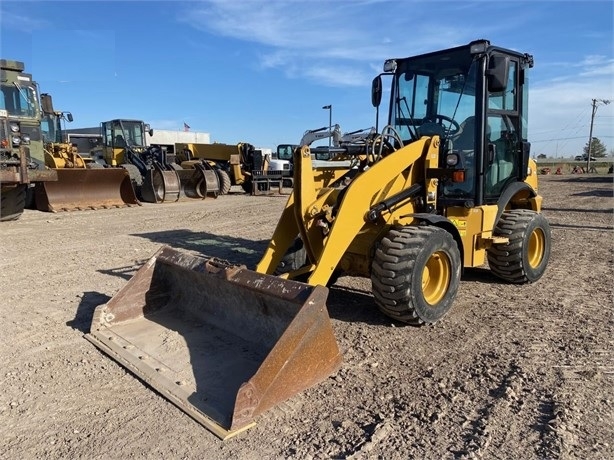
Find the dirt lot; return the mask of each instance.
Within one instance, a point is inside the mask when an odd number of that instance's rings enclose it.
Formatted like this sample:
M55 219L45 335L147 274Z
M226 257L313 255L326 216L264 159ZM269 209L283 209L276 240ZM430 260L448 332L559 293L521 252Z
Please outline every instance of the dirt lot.
M342 277L330 292L328 304L335 334L345 357L341 369L326 381L257 418L257 426L223 443L84 339L95 307L107 301L162 244L253 266L266 245L286 198L278 197L250 197L238 193L206 201L191 201L135 208L51 214L28 210L20 221L1 223L0 280L2 287L0 357L0 441L3 458L191 458L208 459L247 458L517 458L614 459L614 327L613 308L614 236L612 175L592 176L542 176L541 191L553 238L551 261L545 276L534 285L518 286L501 283L484 268L465 272L455 306L443 320L432 327L414 328L392 323L373 306L369 280Z

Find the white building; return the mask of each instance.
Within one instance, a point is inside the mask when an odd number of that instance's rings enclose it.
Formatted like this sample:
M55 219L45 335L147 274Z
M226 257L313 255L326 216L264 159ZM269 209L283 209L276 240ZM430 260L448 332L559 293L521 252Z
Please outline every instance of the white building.
M200 132L182 131L160 130L154 128L153 128L153 136L148 136L147 140L149 144L158 145L173 145L177 143L193 143L210 144L210 133Z

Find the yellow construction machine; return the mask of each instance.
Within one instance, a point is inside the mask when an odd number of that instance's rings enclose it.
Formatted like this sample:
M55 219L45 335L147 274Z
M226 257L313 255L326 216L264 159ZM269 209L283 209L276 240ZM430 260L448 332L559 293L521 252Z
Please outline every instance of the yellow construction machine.
M327 286L341 274L370 278L374 303L386 316L414 326L438 322L452 307L464 268L488 265L494 274L506 281L519 284L537 281L545 273L551 246L549 222L542 216L535 161L531 160L527 131L528 71L533 65L533 57L479 40L460 47L384 62L384 72L373 80L372 102L378 114L382 95L382 75L391 80L388 121L379 133L367 141L335 148L297 148L294 153L294 188L262 259L253 270L214 259L204 259L166 247L159 250L109 303L97 307L87 338L220 437L227 437L250 426L259 414L305 388L320 382L337 369L341 358L326 309ZM313 168L311 155L329 161L324 168Z
M206 166L214 168L219 177L220 183L220 194L227 194L232 185L238 185L247 193L258 195L278 193L287 194L292 187L291 162L286 160L272 158L249 143L241 142L235 145L219 143L207 144L197 143L175 144L176 160L184 169Z
M128 170L134 188L138 196L142 201L156 203L177 201L182 196L193 198L218 197L220 189L220 181L214 170L206 165L197 165L189 169L185 169L168 157L166 149L153 145L147 145L146 134L153 135L153 129L147 124L140 120L116 119L101 123L102 140L103 144L100 148L105 162L108 167L120 167Z
M41 98L42 113L41 130L43 137L45 166L56 172L59 180L51 182L41 182L35 185L34 200L34 207L39 210L52 212L88 209L102 209L138 205L140 204L134 192L128 172L123 169L104 168L92 159L80 155L74 145L67 141L62 125L63 121L73 122L73 117L70 112L54 111L51 94L42 93Z

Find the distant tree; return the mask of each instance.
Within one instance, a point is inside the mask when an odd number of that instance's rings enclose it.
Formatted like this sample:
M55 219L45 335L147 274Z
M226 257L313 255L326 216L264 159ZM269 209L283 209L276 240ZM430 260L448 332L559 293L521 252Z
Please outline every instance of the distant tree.
M545 154L539 154L538 156L537 154L537 159L546 159L547 157L547 155Z
M593 136L591 144L591 156L598 157L606 157L606 146L597 138ZM589 143L587 142L583 150L585 155L588 155L589 151Z

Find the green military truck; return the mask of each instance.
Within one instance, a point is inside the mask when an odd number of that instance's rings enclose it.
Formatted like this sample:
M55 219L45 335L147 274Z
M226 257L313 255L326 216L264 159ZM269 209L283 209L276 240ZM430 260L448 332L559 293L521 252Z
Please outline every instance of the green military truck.
M24 64L19 61L0 59L0 221L17 220L25 209L30 185L37 182L57 180L57 172L45 168L43 142L41 131L41 108L38 87L30 74L24 73Z

